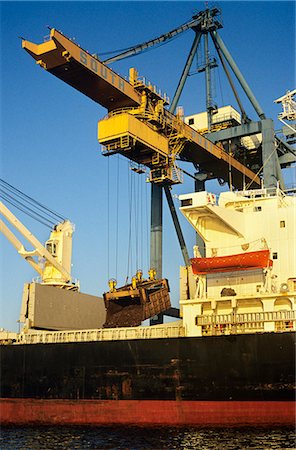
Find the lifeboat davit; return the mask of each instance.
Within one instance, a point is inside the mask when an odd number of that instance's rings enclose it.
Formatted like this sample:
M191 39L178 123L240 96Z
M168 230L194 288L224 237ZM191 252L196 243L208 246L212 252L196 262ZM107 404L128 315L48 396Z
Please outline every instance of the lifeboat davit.
M193 258L190 260L191 262L193 273L197 275L201 274L205 274L215 272L223 272L256 269L270 267L272 266L272 262L270 259L270 252L267 248L267 250L260 250L252 252L237 254L225 256L220 256L201 258Z

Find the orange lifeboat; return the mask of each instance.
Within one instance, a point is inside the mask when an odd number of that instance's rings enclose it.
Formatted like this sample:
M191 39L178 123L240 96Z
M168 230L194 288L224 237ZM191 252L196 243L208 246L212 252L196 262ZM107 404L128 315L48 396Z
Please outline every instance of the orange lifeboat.
M190 260L191 262L193 273L197 275L201 274L205 274L213 272L223 272L256 269L270 267L272 266L272 262L270 259L270 250L260 250L257 251L219 257L193 258Z

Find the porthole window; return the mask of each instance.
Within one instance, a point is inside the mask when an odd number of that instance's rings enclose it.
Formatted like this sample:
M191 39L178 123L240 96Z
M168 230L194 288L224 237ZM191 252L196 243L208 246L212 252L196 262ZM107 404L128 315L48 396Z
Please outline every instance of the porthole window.
M285 228L285 221L283 220L281 221L280 222L280 228Z

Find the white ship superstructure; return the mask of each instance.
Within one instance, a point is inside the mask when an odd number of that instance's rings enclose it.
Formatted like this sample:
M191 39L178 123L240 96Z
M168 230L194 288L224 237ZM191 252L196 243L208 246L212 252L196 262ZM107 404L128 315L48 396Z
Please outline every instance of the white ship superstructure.
M205 192L199 192L180 196L182 212L199 235L203 238L205 245L205 258L201 257L198 247L194 246L194 255L191 268L181 268L180 298L186 335L191 336L210 334L228 334L267 331L282 331L295 328L296 290L296 236L295 231L296 197L285 193L278 188L233 192L221 192L218 203L215 195Z

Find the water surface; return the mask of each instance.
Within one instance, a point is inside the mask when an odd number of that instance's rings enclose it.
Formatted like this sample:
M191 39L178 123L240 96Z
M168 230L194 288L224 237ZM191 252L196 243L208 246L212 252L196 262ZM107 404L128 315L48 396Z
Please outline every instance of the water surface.
M133 427L129 426L123 427L75 427L71 426L55 427L5 427L1 429L0 450L35 450L44 449L48 450L63 449L101 449L105 450L112 449L125 449L134 450L145 449L149 450L176 449L229 450L252 449L296 449L295 438L295 431L294 427L254 428L200 428L184 427L180 428L172 427Z

